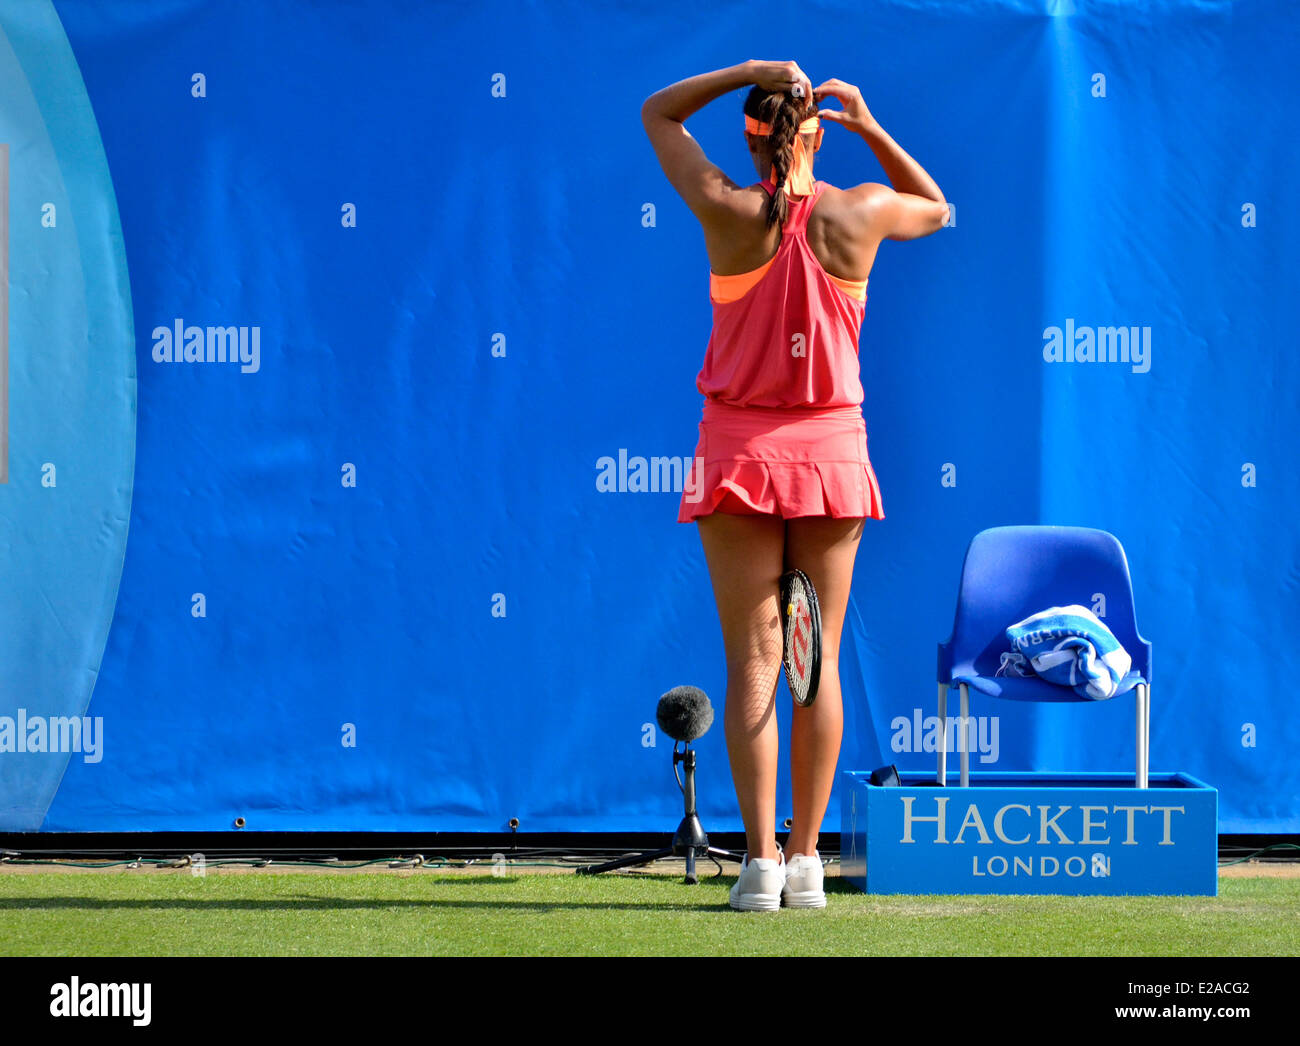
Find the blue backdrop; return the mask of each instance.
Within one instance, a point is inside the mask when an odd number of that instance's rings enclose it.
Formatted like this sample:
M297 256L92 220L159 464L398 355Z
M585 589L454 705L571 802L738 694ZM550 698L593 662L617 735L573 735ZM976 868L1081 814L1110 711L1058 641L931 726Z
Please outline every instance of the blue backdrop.
M1299 672L1298 359L1291 303L1300 234L1294 203L1297 17L1285 2L918 1L694 4L258 2L5 0L0 6L0 142L9 144L9 472L0 494L0 829L70 831L276 829L501 831L670 830L681 814L667 740L653 726L657 695L679 682L724 692L720 634L695 529L675 523L677 492L639 489L637 458L690 458L701 404L693 384L709 333L707 262L698 225L660 171L638 118L642 99L671 81L752 58L796 59L816 83L833 75L858 85L882 125L929 170L955 207L954 225L921 242L884 244L872 275L861 349L867 425L888 519L866 527L844 643L845 769L929 767L935 642L948 635L964 546L984 526L1040 522L1104 527L1127 546L1141 630L1154 643L1152 770L1189 772L1221 789L1221 832L1300 831L1300 732L1290 687ZM982 700L975 769L1127 769L1133 763L1132 703L1039 707ZM742 184L753 182L737 91L687 121L711 158ZM739 828L720 726L701 741L701 815L712 831ZM816 174L838 186L884 178L862 140L828 127ZM1081 350L1107 328L1129 327L1137 360L1053 359L1053 327Z

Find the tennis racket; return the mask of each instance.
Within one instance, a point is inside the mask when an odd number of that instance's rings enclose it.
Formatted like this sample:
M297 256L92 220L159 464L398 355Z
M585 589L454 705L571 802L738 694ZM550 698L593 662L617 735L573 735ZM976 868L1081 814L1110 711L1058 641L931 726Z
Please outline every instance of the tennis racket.
M816 697L819 681L821 662L821 615L815 589L807 576L801 570L790 570L782 576L780 587L780 604L783 634L783 663L789 688L796 702L802 706L811 705Z

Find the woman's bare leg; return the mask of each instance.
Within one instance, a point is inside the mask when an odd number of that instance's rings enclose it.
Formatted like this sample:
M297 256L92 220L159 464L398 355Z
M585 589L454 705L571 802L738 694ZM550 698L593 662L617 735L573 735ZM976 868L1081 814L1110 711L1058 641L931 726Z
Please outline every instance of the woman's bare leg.
M831 792L842 739L843 715L838 656L857 549L863 526L863 520L812 517L787 520L785 567L800 569L809 577L817 593L822 619L822 659L817 697L810 707L794 706L791 731L792 827L786 846L787 857L797 854L813 855Z
M786 522L779 517L732 515L716 512L697 521L711 577L723 635L727 672L724 720L728 753L751 858L776 858L775 797L778 762L778 739L774 695L781 667L782 639L778 606L779 582L782 569Z

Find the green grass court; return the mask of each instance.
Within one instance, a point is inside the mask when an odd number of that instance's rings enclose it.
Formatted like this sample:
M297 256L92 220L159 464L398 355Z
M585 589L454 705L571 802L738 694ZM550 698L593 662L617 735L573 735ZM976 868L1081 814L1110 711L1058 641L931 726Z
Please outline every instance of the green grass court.
M950 955L1215 956L1300 954L1300 878L1293 874L1247 877L1221 875L1218 898L869 897L828 876L826 910L736 913L726 906L731 874L687 887L674 875L641 873L586 877L567 874L452 872L427 868L409 872L211 872L201 879L186 872L142 869L81 872L8 872L0 876L0 954L25 956L370 955L676 955L686 946L697 955Z

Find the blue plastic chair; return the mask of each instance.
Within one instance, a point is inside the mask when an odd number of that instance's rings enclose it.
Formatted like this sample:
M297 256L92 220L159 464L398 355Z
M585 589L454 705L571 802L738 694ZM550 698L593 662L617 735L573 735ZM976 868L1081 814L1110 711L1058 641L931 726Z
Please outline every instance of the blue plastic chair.
M1136 785L1146 789L1149 764L1149 695L1152 647L1138 632L1127 560L1120 542L1110 533L1096 529L1048 526L1016 526L987 529L974 536L965 555L952 636L938 646L938 699L939 709L938 784L946 785L947 723L948 691L954 687L960 689L959 750L961 787L969 785L969 689L1005 699L1032 701L1087 701L1072 689L1036 679L997 676L1002 654L1011 648L1004 633L1008 626L1049 607L1077 604L1092 608L1101 594L1105 599L1103 622L1129 654L1137 677Z

